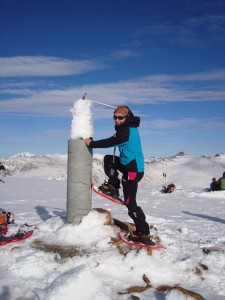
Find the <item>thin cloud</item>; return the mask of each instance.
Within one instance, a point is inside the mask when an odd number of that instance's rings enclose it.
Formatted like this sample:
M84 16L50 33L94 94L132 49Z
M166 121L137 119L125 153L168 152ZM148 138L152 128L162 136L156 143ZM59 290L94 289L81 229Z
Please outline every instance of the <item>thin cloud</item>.
M152 43L163 42L174 44L178 44L191 47L198 45L200 46L208 44L213 44L216 42L220 42L225 40L225 13L218 13L216 14L207 14L194 18L185 19L178 24L171 21L165 21L161 23L154 25L137 28L132 35L136 38L140 37L144 37L152 40Z
M72 60L61 58L54 57L36 56L19 56L15 57L0 57L0 77L10 77L33 76L60 76L75 75L103 68L103 65L94 60Z
M149 128L159 130L164 130L162 129L169 130L181 130L185 128L189 128L190 129L195 128L196 131L197 127L199 129L225 129L225 123L219 119L215 118L198 119L196 118L184 118L182 119L177 120L161 119L157 119L149 121L145 121L144 126L145 128Z
M91 85L84 85L76 87L63 88L62 86L58 89L51 85L40 88L24 88L23 83L20 90L17 81L14 89L11 84L11 88L7 87L0 90L1 98L5 101L0 101L0 110L1 114L27 114L55 116L63 117L68 116L69 110L76 100L80 99L86 91L88 93L87 98L93 100L104 102L111 105L121 105L127 102L127 105L136 104L140 105L147 104L152 104L182 102L225 101L225 87L223 84L225 77L225 70L222 69L217 71L216 70L200 73L174 75L161 75L144 77L126 81L121 81L112 83Z
M113 51L111 55L112 57L121 59L125 58L136 57L140 55L139 53L133 50L125 49L127 50L117 50Z
M150 128L161 129L174 129L178 129L182 127L188 127L197 126L195 125L199 122L197 119L193 118L186 118L178 120L158 119L154 120L147 122L149 127L150 126L152 127ZM146 122L145 125L146 127Z

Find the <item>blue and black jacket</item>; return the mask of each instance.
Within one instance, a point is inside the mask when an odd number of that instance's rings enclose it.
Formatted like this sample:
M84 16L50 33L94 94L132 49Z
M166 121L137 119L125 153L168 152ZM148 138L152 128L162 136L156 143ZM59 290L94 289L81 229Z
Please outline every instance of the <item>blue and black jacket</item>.
M140 118L136 116L135 117L131 111L129 111L129 114L124 123L115 126L116 133L109 138L96 141L92 140L88 147L95 148L106 148L111 147L118 146L120 154L120 162L126 171L140 172L144 172L144 160L139 132L137 127L139 127L140 123Z

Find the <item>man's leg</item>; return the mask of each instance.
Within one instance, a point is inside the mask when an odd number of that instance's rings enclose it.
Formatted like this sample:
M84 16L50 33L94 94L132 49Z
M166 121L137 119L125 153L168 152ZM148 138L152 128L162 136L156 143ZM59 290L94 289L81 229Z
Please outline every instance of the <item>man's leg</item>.
M119 161L119 157L117 156L110 155L106 155L104 158L104 168L105 174L109 177L108 182L110 185L117 189L121 188L120 187L120 181L118 178L119 175L118 170L120 164Z
M142 171L141 173L135 172L129 172L123 176L122 181L124 196L125 205L127 206L128 210L128 214L133 220L135 224L136 230L136 232L142 235L148 235L150 232L148 223L146 222L146 218L144 213L141 207L137 206L136 200L136 196L138 187L138 183L142 178L144 174Z
M4 184L4 182L3 178L5 174L4 170L0 170L0 182L3 182Z
M108 177L108 182L103 183L99 188L103 193L112 197L113 198L119 199L119 195L120 181L118 177L119 175L117 168L119 164L119 157L111 155L106 155L104 158L104 169L105 173Z

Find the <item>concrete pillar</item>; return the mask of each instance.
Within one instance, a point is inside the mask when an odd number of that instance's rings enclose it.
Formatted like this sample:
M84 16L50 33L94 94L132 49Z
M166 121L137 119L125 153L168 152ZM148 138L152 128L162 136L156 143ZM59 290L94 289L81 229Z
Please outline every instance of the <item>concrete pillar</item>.
M68 142L68 151L67 174L67 223L79 224L82 218L88 214L92 210L91 192L92 170L92 149L87 147L83 139L79 139L73 140L70 139Z

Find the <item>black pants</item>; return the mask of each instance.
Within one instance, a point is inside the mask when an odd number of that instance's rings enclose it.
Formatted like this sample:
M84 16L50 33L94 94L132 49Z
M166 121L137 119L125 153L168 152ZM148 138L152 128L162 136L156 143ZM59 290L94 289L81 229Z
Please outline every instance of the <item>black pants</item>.
M120 164L119 157L111 155L106 155L104 158L104 169L105 173L109 178L108 183L116 188L120 188L120 181L118 178L120 171L122 174L122 184L125 204L128 210L128 214L133 220L135 224L136 230L138 233L145 234L149 234L149 226L147 222L146 223L146 218L144 213L141 207L137 206L136 200L136 196L138 187L138 182L144 177L144 172L129 171L127 167Z

